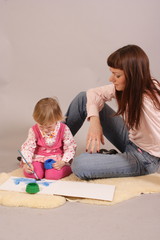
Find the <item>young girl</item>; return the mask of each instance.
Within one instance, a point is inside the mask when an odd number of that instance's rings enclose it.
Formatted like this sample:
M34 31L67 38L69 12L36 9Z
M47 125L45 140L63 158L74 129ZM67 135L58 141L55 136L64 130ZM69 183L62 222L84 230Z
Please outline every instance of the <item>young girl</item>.
M139 46L133 45L128 45L119 49L111 54L107 61L111 74L110 80L111 84L96 88L90 90L79 94L71 103L67 113L66 123L69 127L73 135L77 132L82 125L86 117L90 124L87 137L86 149L88 153L84 153L74 159L72 166L73 173L83 179L105 178L116 177L123 177L143 175L153 173L157 171L160 164L160 83L151 77L149 66L149 60L145 52ZM104 144L104 139L103 134L120 152L114 155L95 153L93 152L99 152L101 143ZM117 113L104 102L113 100L111 99L116 99L118 107Z
M71 133L69 129L65 124L61 122L63 119L62 113L59 105L55 98L43 98L37 103L34 109L33 116L36 123L33 127L29 129L28 138L24 143L21 148L21 152L24 157L30 165L30 168L22 158L23 164L24 176L31 178L35 178L33 171L35 172L39 179L43 178L56 180L67 176L71 174L71 169L70 164L75 154L76 144Z

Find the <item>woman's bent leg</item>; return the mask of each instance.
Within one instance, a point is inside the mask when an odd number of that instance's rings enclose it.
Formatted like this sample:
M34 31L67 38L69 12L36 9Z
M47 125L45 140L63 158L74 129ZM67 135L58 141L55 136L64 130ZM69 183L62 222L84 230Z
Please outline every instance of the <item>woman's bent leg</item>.
M137 176L149 174L153 173L157 171L160 163L159 162L160 160L157 158L144 151L143 152L139 152L137 147L132 143L130 142L129 141L126 147L126 151L124 153L120 153L113 155L98 154L98 153L94 154L84 153L75 158L72 164L72 170L75 175L82 179L86 179L109 178L122 177Z
M85 120L87 115L86 108L86 104L87 100L86 96L86 92L81 92L74 98L69 107L66 114L66 120L65 122L70 129L73 135L75 135L79 129L80 129L83 124Z
M125 147L128 140L128 132L123 120L120 116L113 116L116 112L110 107L106 104L104 104L104 106L102 110L101 110L99 114L101 123L103 130L104 136L118 149L122 152L124 152ZM66 123L70 129L73 135L75 135L79 129L80 129L83 124L85 120L87 115L86 106L87 101L86 92L81 92L74 98L70 105L66 114Z
M115 112L109 105L105 104L103 108L99 114L104 136L116 147L119 151L124 152L128 141L128 131L122 117L118 116L114 116L115 114Z
M78 177L82 179L86 179L108 178L120 177L135 176L140 175L140 168L137 159L125 153L120 153L113 155L97 154L95 154L84 153L75 158L72 164L72 170L74 174Z

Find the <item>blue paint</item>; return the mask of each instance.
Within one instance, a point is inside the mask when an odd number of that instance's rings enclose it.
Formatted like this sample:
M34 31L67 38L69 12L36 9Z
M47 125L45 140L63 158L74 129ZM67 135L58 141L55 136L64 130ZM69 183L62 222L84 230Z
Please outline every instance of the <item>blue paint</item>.
M21 182L23 182L27 184L30 183L34 183L37 181L35 179L31 179L21 178L16 178L18 179L13 179L14 183L17 185Z
M44 182L39 184L43 184L45 186L50 186L48 185L52 182Z
M22 182L26 184L31 183L35 183L42 184L44 186L48 186L53 182L45 182L45 180L37 181L34 179L20 178L16 178L18 179L11 179L15 182L13 183L17 185L20 184Z

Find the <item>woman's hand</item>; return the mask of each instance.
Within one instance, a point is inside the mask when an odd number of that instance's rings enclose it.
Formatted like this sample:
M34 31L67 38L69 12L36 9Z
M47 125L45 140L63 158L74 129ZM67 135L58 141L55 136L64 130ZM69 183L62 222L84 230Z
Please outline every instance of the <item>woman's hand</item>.
M52 167L53 165L53 169L54 168L58 170L60 170L65 164L65 162L61 160L57 160L59 161L56 161L56 163L53 163Z
M34 169L34 168L32 164L33 163L29 163L30 167L25 163L24 163L23 167L24 171L30 174L33 173Z
M100 146L101 142L104 146L104 139L99 117L95 116L91 116L93 117L90 117L90 126L88 131L86 147L86 151L91 153L95 152L93 151L99 152L100 148Z

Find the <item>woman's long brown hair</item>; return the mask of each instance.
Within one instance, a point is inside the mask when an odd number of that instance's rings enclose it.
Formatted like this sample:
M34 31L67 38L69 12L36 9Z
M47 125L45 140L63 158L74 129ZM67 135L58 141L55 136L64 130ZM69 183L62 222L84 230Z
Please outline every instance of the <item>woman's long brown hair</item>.
M139 47L135 45L128 45L119 49L113 53L108 57L107 62L108 66L119 69L124 71L126 82L125 89L122 91L116 91L116 97L118 104L118 109L116 115L122 115L125 119L126 123L129 128L134 128L138 129L140 122L141 112L143 105L143 98L145 93L150 97L153 102L155 107L160 110L160 103L157 96L160 95L160 83L156 80L151 77L149 65L149 60L145 52Z

